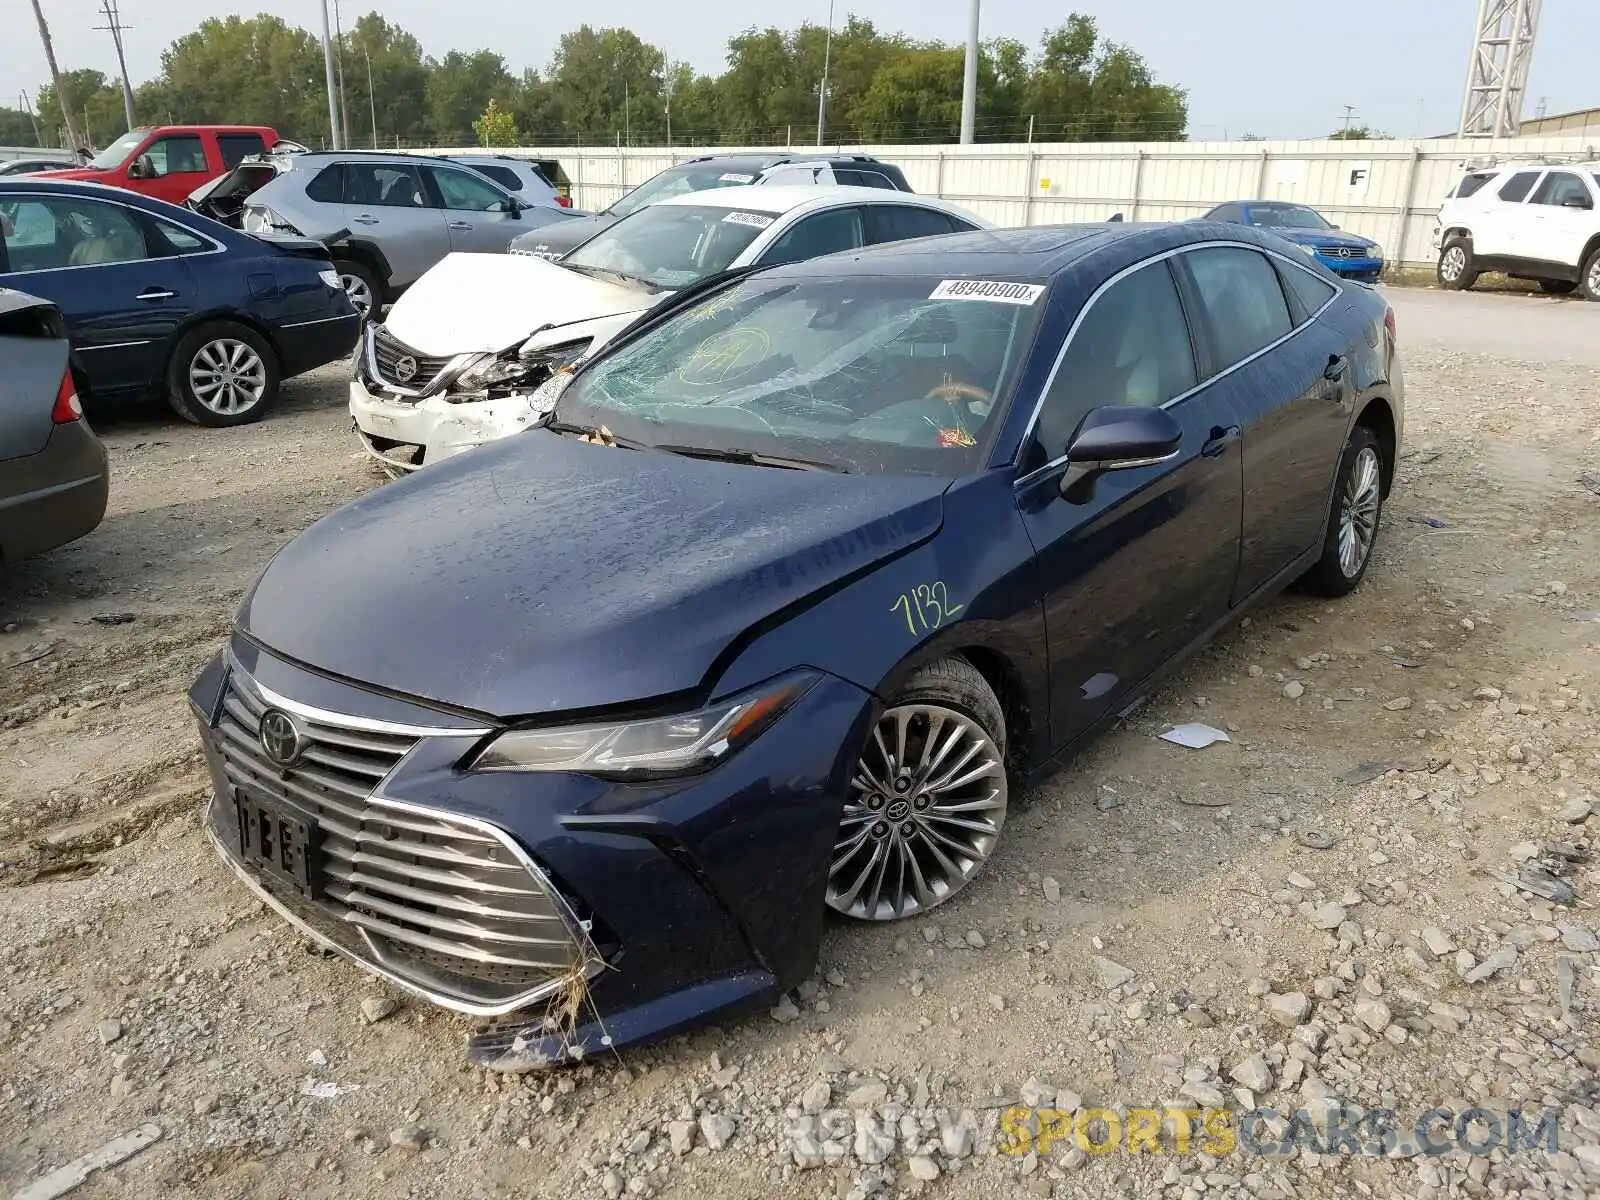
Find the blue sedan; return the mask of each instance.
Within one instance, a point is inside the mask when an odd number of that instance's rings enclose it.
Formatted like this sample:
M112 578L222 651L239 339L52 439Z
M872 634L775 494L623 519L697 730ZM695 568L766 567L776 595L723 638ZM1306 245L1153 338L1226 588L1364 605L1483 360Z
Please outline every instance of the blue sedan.
M205 426L233 426L260 419L275 403L282 380L344 357L355 345L360 326L322 244L301 239L269 240L239 233L205 217L138 194L99 185L21 177L0 179L0 283L50 300L60 309L87 383L87 400L98 409L163 396L179 415Z
M812 973L827 912L879 922L923 915L964 890L1002 847L1011 802L1028 780L1136 702L1214 633L1291 582L1326 597L1351 593L1368 571L1403 432L1403 391L1392 312L1379 293L1343 282L1275 237L1235 225L1119 223L948 235L721 277L675 295L541 395L550 412L531 429L371 493L327 516L284 546L244 599L233 634L189 691L215 789L206 823L220 855L250 889L313 939L436 1004L481 1019L468 1053L485 1067L526 1070L650 1038L770 1002Z
M1371 283L1377 281L1384 266L1383 247L1370 239L1341 231L1313 209L1305 205L1274 201L1224 203L1200 219L1243 224L1270 230L1293 242L1303 251L1341 277Z

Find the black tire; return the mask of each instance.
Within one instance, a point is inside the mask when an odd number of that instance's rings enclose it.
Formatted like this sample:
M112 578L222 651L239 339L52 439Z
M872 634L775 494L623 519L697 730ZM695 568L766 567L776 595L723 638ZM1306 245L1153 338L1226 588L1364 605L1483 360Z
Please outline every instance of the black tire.
M1576 281L1543 279L1538 281L1539 287L1543 293L1551 295L1568 295L1577 289L1578 285Z
M1352 431L1341 456L1326 525L1322 554L1319 560L1299 581L1299 587L1312 594L1325 597L1341 597L1355 590L1363 580L1370 564L1379 533L1385 498L1382 484L1387 468L1382 447L1375 433L1365 426L1358 426ZM1358 562L1353 566L1343 551L1344 516L1348 507L1370 512L1370 532ZM1358 507L1351 504L1352 492L1367 497L1365 469L1376 469L1375 492L1369 510L1364 503ZM1357 521L1352 532L1358 537L1363 522ZM1358 465L1364 474L1356 481Z
M281 374L277 355L266 339L249 327L230 321L207 322L190 330L179 341L170 358L167 371L167 399L172 410L185 419L206 427L231 427L256 422L277 403ZM239 363L235 377L240 386L232 392L210 393L204 388L198 389L197 371L202 378L207 365L221 361ZM259 376L246 354L234 352L235 345L248 348L259 365ZM218 394L248 402L231 404L218 398Z
M831 911L860 920L891 921L925 913L959 893L986 866L999 846L1010 801L1005 715L1000 701L981 673L965 660L950 657L917 670L897 691L881 713L855 767L828 871L826 902Z
M1468 290L1474 286L1481 274L1476 268L1470 238L1457 234L1447 238L1442 246L1436 269L1436 276L1441 287L1450 290Z
M1597 246L1586 258L1581 268L1580 281L1579 286L1585 298L1591 301L1600 302L1600 246Z
M386 298L385 288L377 272L363 262L349 259L335 259L333 265L354 305L362 315L363 321L380 318ZM363 291L370 301L360 298Z

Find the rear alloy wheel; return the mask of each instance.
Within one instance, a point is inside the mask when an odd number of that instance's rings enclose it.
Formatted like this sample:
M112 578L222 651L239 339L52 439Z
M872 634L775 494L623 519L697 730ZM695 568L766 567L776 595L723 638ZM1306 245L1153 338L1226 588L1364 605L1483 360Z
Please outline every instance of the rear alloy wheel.
M1581 287L1585 296L1588 300L1600 302L1600 247L1598 247L1588 256L1581 269Z
M383 294L381 284L376 274L364 264L353 260L336 260L334 266L347 296L364 321L372 318L381 307Z
M1300 581L1305 589L1321 596L1336 597L1348 594L1361 584L1370 563L1381 521L1383 502L1383 456L1377 437L1371 429L1358 425L1352 432L1342 456L1320 560Z
M1437 266L1437 277L1441 286L1450 290L1467 290L1474 286L1480 274L1475 268L1470 242L1464 238L1457 236L1446 242L1442 249Z
M945 659L917 672L880 716L859 759L844 808L829 874L826 898L830 909L862 920L889 921L922 913L950 899L977 875L996 847L1007 814L1009 791L1005 759L1006 721L999 701L981 673L962 659Z
M168 397L171 407L182 417L204 426L223 427L240 425L259 420L278 398L279 369L275 353L265 339L248 327L230 322L217 322L192 329L178 344L168 367Z

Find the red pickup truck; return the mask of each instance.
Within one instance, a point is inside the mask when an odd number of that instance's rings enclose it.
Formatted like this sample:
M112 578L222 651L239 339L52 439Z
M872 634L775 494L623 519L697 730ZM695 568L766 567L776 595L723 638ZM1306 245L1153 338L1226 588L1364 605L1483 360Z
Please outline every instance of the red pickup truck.
M273 128L258 126L183 125L139 128L129 131L81 168L38 173L29 178L53 178L97 182L131 190L181 206L188 195L207 182L231 170L247 155L265 153L281 140Z

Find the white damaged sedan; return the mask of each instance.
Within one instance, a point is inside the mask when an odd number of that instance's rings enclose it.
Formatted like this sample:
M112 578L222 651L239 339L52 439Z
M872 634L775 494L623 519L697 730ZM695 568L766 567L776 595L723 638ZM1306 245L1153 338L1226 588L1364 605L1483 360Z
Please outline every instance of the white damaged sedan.
M451 253L425 274L394 303L385 322L369 324L357 352L349 406L360 442L391 474L402 474L529 427L551 407L572 367L672 293L725 270L795 261L887 242L988 228L986 221L936 198L876 188L786 185L689 193L637 210L554 262L530 255Z

